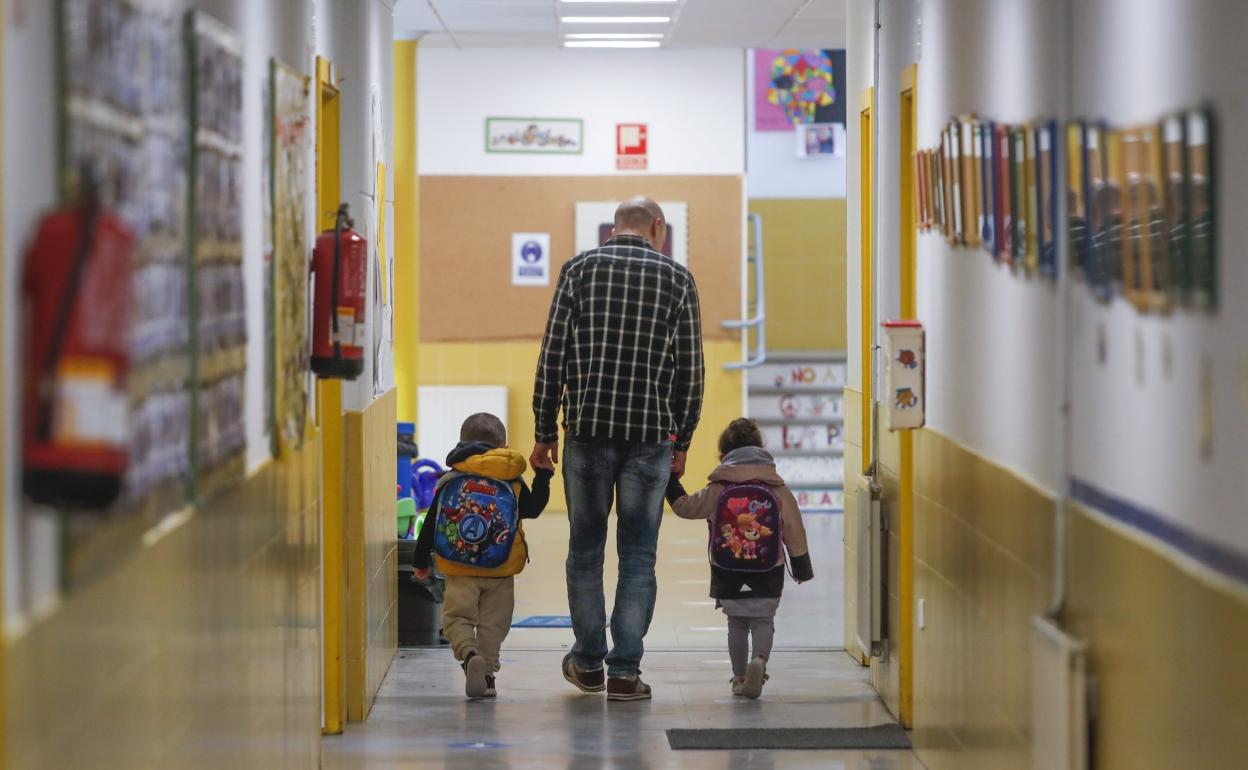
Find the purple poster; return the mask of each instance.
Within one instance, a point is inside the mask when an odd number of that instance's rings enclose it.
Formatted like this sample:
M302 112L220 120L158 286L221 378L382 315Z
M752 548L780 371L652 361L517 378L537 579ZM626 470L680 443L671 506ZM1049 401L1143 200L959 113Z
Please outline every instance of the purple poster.
M843 50L796 49L755 49L754 54L754 85L755 131L791 131L795 125L803 123L845 123L844 80L845 54Z

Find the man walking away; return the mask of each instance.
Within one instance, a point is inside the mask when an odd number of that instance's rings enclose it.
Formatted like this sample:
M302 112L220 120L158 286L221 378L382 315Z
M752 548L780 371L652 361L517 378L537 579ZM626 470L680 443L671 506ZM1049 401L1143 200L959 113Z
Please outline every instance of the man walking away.
M691 273L658 251L669 233L661 208L651 198L636 197L621 204L616 211L613 235L602 247L580 254L563 266L553 298L536 373L534 404L537 443L530 459L535 468L553 468L558 456L558 412L561 407L567 442L563 468L571 531L566 569L575 645L562 664L565 678L586 693L607 690L608 700L649 700L652 689L639 678L644 638L652 618L656 594L655 562L664 491L670 474L683 475L687 451L700 416L704 380L699 300ZM608 517L616 500L619 576L611 622L612 650L607 648L603 569Z

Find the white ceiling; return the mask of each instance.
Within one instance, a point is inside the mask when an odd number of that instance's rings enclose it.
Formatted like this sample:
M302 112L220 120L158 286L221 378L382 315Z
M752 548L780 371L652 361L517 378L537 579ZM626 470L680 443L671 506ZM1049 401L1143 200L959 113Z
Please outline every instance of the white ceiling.
M590 2L566 3L559 0L396 0L394 31L397 39L424 38L425 44L459 47L556 47L562 44L564 34L571 32L619 33L662 32L664 47L703 48L803 47L844 48L846 0L679 0L675 2ZM670 24L561 24L560 16L671 16Z

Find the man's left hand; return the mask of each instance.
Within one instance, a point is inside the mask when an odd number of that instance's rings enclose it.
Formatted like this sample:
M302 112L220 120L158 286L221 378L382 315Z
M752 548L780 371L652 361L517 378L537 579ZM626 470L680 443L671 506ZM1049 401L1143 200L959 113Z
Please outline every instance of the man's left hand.
M677 478L683 477L685 471L687 456L687 452L683 451L676 451L673 455L671 470L671 474Z

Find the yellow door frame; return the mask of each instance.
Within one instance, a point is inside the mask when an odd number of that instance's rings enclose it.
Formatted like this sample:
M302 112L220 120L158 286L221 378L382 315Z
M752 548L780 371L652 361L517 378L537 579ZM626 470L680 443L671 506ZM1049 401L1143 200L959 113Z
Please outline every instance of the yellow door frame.
M859 121L860 155L860 185L859 189L860 213L860 349L862 401L861 416L861 467L864 474L868 473L873 457L873 441L872 424L874 408L874 389L872 385L874 345L874 280L873 269L874 217L874 177L873 152L874 87L867 87L860 96L860 104L866 105L860 110Z
M341 381L332 379L318 380L318 415L322 436L322 537L323 559L322 569L323 633L323 729L326 734L341 734L346 718L345 528L344 509L344 443ZM340 199L340 92L334 80L334 69L330 60L317 56L316 61L316 151L317 155L316 198L316 220L320 231L333 228Z
M900 720L905 727L913 725L914 571L914 451L912 431L901 431L899 438L899 563L898 567L899 627L898 631ZM916 268L916 183L913 158L917 150L917 64L911 64L902 71L900 79L899 114L899 166L900 170L899 201L899 267L900 313L903 318L912 319L917 315Z

